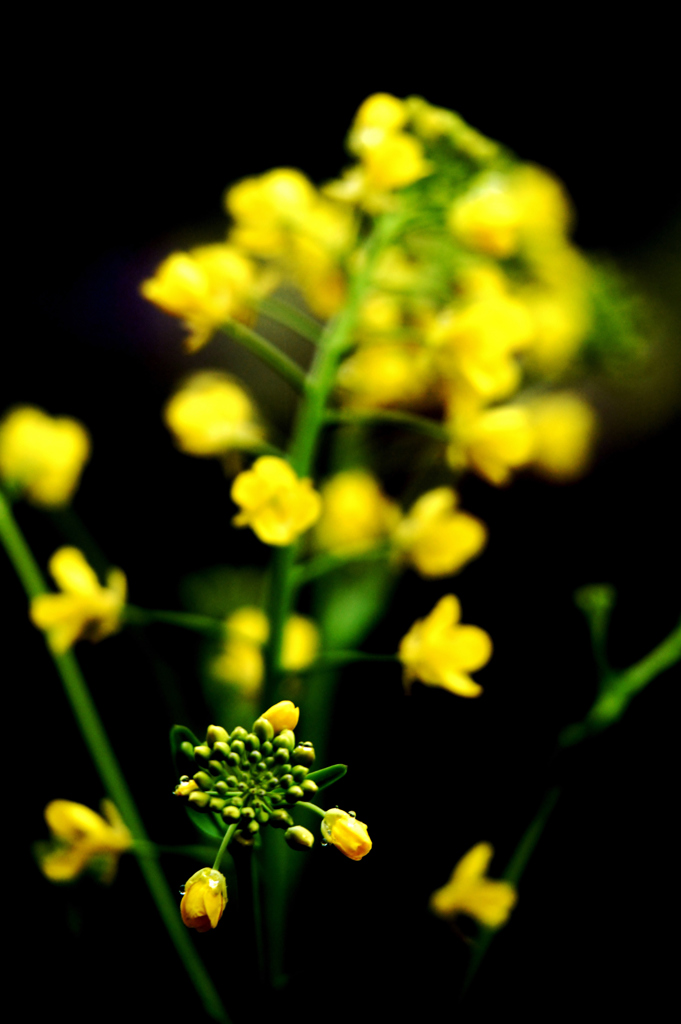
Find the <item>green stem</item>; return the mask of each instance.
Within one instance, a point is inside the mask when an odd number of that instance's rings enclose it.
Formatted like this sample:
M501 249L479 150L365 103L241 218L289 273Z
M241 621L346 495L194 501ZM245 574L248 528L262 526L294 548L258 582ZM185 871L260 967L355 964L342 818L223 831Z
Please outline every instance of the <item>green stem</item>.
M292 570L293 586L298 589L309 582L322 576L340 567L361 562L383 560L389 557L390 551L390 546L382 544L356 555L345 557L328 552L322 553L306 561L294 566Z
M304 392L306 379L303 370L292 360L274 345L251 329L235 321L229 321L221 326L220 330L238 342L266 363L295 389L300 392Z
M223 838L214 860L213 866L213 870L219 870L222 858L238 827L238 821L229 826Z
M536 815L523 835L502 877L516 887L554 809L560 794L559 788L555 787L547 792ZM462 997L469 989L498 930L483 926L479 932L462 989Z
M405 412L381 409L365 411L343 410L328 410L325 416L325 423L352 424L391 424L404 427L426 435L439 441L446 443L451 442L451 434L445 427L428 418Z
M224 637L225 633L224 623L217 619L198 614L170 611L145 609L132 605L126 605L124 613L124 621L136 625L144 625L156 622L176 626L206 635L218 638Z
M201 999L208 1014L218 1021L229 1021L217 991L188 937L178 911L177 903L160 868L157 857L153 856L142 820L120 768L73 652L57 654L48 648L91 757L106 791L119 810L135 841L141 844L137 851L133 845L140 869L175 948ZM29 598L33 598L48 591L47 585L2 493L0 491L0 538Z
M270 296L262 299L257 309L259 313L276 322L293 330L300 336L317 345L322 333L322 328L320 324L295 306L275 296Z
M301 807L315 812L321 816L321 818L325 816L327 812L313 803L302 801L298 801L296 805L297 807Z

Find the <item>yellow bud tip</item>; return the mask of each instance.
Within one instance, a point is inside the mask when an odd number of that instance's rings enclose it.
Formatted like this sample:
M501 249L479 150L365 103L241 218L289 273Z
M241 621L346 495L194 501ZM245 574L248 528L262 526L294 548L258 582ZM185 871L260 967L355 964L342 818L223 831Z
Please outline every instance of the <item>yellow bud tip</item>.
M321 830L324 841L333 844L348 858L355 861L361 860L371 849L373 845L368 833L367 826L352 815L338 808L334 808L326 812L321 825Z
M217 870L205 867L190 877L185 886L180 908L182 919L185 925L202 933L215 928L220 920L227 902L227 889L225 877Z
M276 734L286 729L291 730L295 730L299 719L299 708L294 705L292 701L288 700L284 700L279 702L271 707L261 716L270 721Z

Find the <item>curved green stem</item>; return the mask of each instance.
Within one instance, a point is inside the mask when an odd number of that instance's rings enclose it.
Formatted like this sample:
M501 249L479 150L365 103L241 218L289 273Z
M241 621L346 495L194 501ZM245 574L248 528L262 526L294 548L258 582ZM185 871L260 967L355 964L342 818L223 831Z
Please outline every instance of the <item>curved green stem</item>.
M406 412L384 409L374 410L328 410L325 416L325 423L354 424L392 424L416 431L444 443L448 443L452 440L450 432L440 424L427 418Z
M302 801L298 801L296 806L308 809L315 812L321 816L321 818L325 816L327 812L313 803Z
M304 392L306 379L304 371L292 360L274 345L251 329L235 321L229 321L221 326L220 330L232 338L257 356L274 370L296 390L300 392Z
M340 567L359 562L363 562L383 560L389 557L391 549L388 544L382 544L363 552L346 557L328 552L324 552L294 566L292 572L293 586L297 589L310 582Z
M322 326L300 309L280 298L273 296L268 296L259 303L258 312L270 319L294 331L300 336L317 345L322 333Z
M139 848L133 847L140 869L173 944L209 1015L218 1021L229 1022L228 1017L211 979L196 952L181 921L176 901L161 870L157 857L153 853L140 815L120 768L73 651L57 654L47 647L53 661L95 767L109 796L116 805ZM29 598L48 592L46 583L4 497L0 491L0 538Z
M214 860L213 866L213 870L219 870L222 858L238 827L238 821L229 826L223 838Z

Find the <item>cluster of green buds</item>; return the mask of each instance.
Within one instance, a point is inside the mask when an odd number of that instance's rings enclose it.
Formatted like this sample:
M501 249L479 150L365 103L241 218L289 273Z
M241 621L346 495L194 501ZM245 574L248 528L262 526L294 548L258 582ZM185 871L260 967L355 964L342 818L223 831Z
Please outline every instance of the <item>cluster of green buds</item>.
M291 829L294 823L290 811L297 802L310 800L317 792L319 787L310 768L316 755L311 742L297 742L292 726L297 725L298 711L291 702L281 702L256 720L250 732L239 725L230 732L220 726L208 726L205 742L196 745L185 739L178 748L184 757L197 771L182 776L174 792L186 800L190 808L221 818L226 827L238 823L242 840L252 840L262 826L269 824L276 828ZM291 835L292 845L301 848Z

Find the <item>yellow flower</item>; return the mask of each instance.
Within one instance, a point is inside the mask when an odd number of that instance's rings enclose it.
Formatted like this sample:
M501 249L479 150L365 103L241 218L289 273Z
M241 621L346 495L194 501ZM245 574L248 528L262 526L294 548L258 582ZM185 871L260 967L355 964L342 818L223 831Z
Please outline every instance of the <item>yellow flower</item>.
M299 709L289 700L279 701L260 716L269 720L273 727L276 733L286 730L295 730L299 719Z
M226 879L219 871L206 867L198 871L186 882L180 908L182 919L186 926L203 933L215 928L221 918L228 900L227 893Z
M49 570L62 592L58 594L45 594L35 597L31 603L30 614L31 620L37 627L46 631L51 649L57 653L63 653L79 639L86 638L96 642L117 631L120 627L127 587L125 575L120 569L111 569L107 578L107 586L103 588L81 551L72 547L63 547L54 553L49 563Z
M210 456L221 455L233 448L249 448L263 439L263 430L255 421L255 409L250 399L243 389L226 375L218 372L203 372L193 376L169 400L164 409L164 421L174 435L176 444L181 451L198 456Z
M90 455L90 440L88 432L78 421L68 418L54 418L33 406L21 406L9 412L0 425L0 477L10 485L23 491L31 501L44 506L58 506L66 504L71 498L76 488L85 463Z
M250 319L250 304L269 288L269 281L257 281L255 265L235 247L227 244L215 244L198 247L187 253L175 252L163 261L152 278L145 280L140 287L141 294L166 312L182 318L190 333L186 341L186 349L193 352L205 345L216 328L229 319Z
M492 643L488 634L479 627L459 624L461 611L458 599L452 594L443 597L425 619L417 620L401 641L398 656L404 667L404 682L408 689L415 678L428 685L438 686L464 697L477 697L483 689L467 673L483 667L490 659L492 652Z
M45 818L55 841L55 847L40 856L41 871L52 881L70 881L91 865L99 868L101 880L109 883L115 876L119 855L132 845L132 837L112 802L104 799L101 805L105 818L84 805L66 800L54 800L45 807Z
M455 491L448 487L441 487L430 491L420 497L394 531L393 540L397 549L404 553L421 575L427 577L447 576L457 572L469 561L480 553L487 541L487 529L481 521L470 515L456 509L458 498Z
M245 697L255 697L259 692L264 678L265 670L262 648L269 638L269 623L265 614L260 608L245 606L232 614L226 621L227 639L223 652L214 660L212 667L215 676L239 687ZM319 647L319 633L314 623L304 616L291 615L285 625L283 634L281 663L284 670L292 672L304 670L315 660Z
M315 529L316 542L319 547L335 554L348 556L366 551L384 539L396 525L400 515L397 505L384 495L377 480L368 472L357 469L337 473L322 486L323 511Z
M536 471L555 481L571 480L580 475L586 468L591 451L596 424L594 412L589 405L576 394L568 392L560 392L539 397L527 403L526 407L530 415L534 436L534 445L532 464Z
M368 834L367 826L353 816L338 808L333 808L326 812L321 824L321 832L325 842L333 844L348 858L355 861L361 860L372 849L372 842Z
M255 461L251 469L240 473L234 481L231 492L232 500L243 509L232 519L236 527L250 526L261 541L270 545L283 546L290 544L317 521L321 513L322 504L320 495L315 491L309 479L299 479L290 465L282 459L274 456L263 456Z
M431 895L430 907L439 917L450 918L462 912L475 918L486 927L497 928L504 924L517 900L516 891L509 882L486 879L485 872L493 854L493 849L489 843L479 843L466 853L457 864L448 883Z
M525 466L532 460L535 448L535 434L531 417L527 408L519 404L509 404L481 411L453 422L454 441L446 453L452 467L460 468L469 465L480 475L496 486L509 484L513 470Z
M337 376L337 385L344 391L347 404L359 407L368 407L398 405L403 406L417 406L428 397L435 379L432 353L423 347L414 345L377 343L360 348L340 365Z

